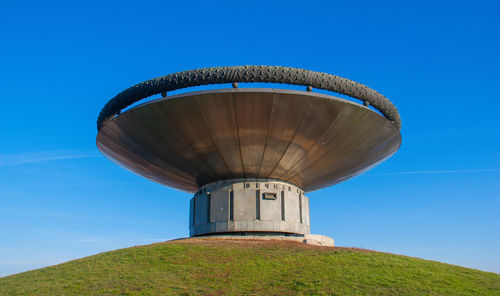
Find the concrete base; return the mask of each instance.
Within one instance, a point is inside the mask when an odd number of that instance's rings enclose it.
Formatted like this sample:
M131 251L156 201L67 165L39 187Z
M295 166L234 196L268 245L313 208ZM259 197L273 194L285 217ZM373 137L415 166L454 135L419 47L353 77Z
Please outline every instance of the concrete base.
M327 246L334 247L334 240L329 237L321 235L315 235L309 234L302 237L296 236L274 235L239 235L221 234L219 235L208 235L196 237L202 239L217 239L240 240L260 240L291 241L300 242L302 243L319 246Z
M190 203L190 235L195 236L224 233L253 235L251 233L275 233L285 235L297 235L303 237L310 234L309 199L304 195L304 191L292 184L277 180L261 179L233 179L210 183L204 186L195 194Z

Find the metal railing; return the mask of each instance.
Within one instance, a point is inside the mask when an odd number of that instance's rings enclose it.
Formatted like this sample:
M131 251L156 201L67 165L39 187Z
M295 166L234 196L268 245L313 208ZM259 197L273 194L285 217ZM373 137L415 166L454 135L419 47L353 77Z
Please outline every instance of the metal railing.
M277 66L229 66L227 67L215 67L198 69L179 72L145 81L135 85L121 92L109 101L100 112L97 122L98 131L100 130L105 120L120 113L123 109L147 97L158 94L166 95L166 92L189 87L213 84L234 83L250 83L254 82L277 83L307 86L309 92L313 88L321 89L343 94L362 101L366 106L371 105L379 111L399 129L401 128L401 122L398 110L386 97L374 90L364 85L351 80L334 75L297 68Z

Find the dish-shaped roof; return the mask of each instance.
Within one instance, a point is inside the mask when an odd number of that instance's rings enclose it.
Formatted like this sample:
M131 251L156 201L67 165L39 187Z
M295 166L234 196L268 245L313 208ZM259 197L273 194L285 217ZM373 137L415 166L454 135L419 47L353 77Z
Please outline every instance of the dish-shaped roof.
M278 179L294 184L307 192L336 184L363 172L394 154L401 144L401 136L398 128L389 120L367 107L332 96L310 92L276 89L243 89L233 88L188 93L151 101L135 107L103 123L97 136L97 145L100 151L110 159L140 175L159 183L185 191L194 192L207 183L228 179L245 178Z

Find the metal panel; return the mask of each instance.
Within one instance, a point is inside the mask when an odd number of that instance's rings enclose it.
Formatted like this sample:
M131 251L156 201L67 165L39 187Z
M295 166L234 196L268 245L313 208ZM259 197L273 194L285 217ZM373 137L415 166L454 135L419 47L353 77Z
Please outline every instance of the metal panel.
M203 185L215 181L236 178L271 178L289 182L309 191L335 184L361 173L395 153L401 144L401 136L398 129L388 120L370 109L355 103L327 95L309 92L271 89L224 89L190 93L159 99L137 106L106 122L97 136L97 146L107 157L133 171L154 181L186 191L193 192Z
M231 94L218 93L214 92L203 96L195 96L193 97L197 102L201 111L204 121L209 131L209 135L205 135L212 138L215 144L215 148L219 152L233 177L244 175L244 170L242 164L238 133L236 123L236 119L233 99Z
M229 199L229 191L216 191L211 193L210 222L227 222L229 219L229 206L230 208Z
M235 212L234 219L236 221L243 221L256 220L256 203L255 199L256 191L255 189L238 189L233 191L234 201L234 214Z
M242 161L244 165L244 176L254 178L259 175L259 171L263 158L264 151L266 144L268 130L272 112L274 93L263 93L256 97L254 93L242 92L233 94L239 141L241 152Z

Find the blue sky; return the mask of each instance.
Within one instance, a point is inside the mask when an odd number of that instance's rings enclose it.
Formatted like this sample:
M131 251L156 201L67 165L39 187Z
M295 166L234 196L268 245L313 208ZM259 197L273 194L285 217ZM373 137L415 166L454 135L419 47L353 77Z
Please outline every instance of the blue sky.
M381 92L397 105L402 118L403 146L393 157L365 174L333 187L310 193L312 232L333 237L339 246L354 246L424 258L500 273L500 148L499 86L500 82L500 9L497 1L365 1L256 1L250 2L218 1L105 1L3 1L0 5L0 252L0 276L54 264L104 251L188 236L189 195L155 184L117 166L99 154L95 145L97 115L105 103L121 90L144 80L178 71L207 66L257 64L290 66L331 73L361 82Z

